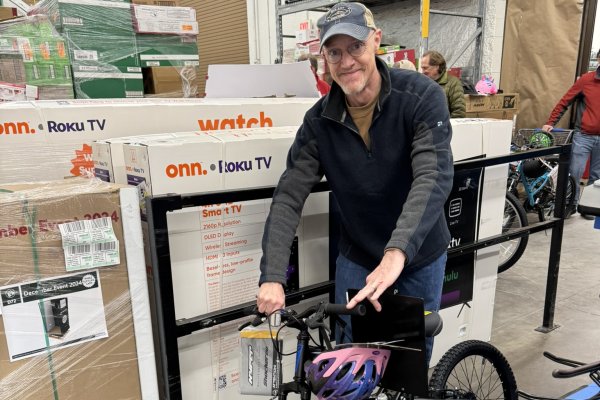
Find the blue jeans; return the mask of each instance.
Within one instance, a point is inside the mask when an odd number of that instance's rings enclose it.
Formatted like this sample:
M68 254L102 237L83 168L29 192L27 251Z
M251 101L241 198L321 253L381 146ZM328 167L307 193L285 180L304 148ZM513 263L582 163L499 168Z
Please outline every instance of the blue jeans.
M407 295L424 299L424 309L430 311L439 311L447 254L445 253L430 264L414 271L405 269L397 280L392 286L395 294ZM348 288L360 289L365 286L366 277L372 272L340 255L337 259L336 264L335 289L335 303L347 303L346 292ZM343 339L339 328L336 332L336 340L339 344L341 339L345 344L352 341L351 325L349 316L340 316L346 324ZM433 338L426 338L426 361L428 366L433 346Z
M580 192L579 182L583 175L588 158L591 154L590 164L588 184L592 184L596 180L600 179L600 135L590 135L576 131L573 136L571 157L570 166L570 173L576 181L575 196L575 203L578 203Z

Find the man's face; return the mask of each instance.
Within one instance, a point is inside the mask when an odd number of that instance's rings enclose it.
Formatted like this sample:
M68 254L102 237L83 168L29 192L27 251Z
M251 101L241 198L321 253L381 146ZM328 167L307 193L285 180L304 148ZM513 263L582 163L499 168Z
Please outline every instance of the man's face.
M429 77L434 80L438 79L440 75L439 70L439 66L436 66L430 65L430 57L428 56L424 56L426 57L421 58L420 67L420 71L425 75Z
M326 45L323 49L324 53L341 53L341 59L338 63L333 63L328 62L328 66L333 79L342 89L347 96L360 95L367 86L371 78L377 73L375 59L376 50L379 46L381 39L381 31L378 30L371 33L369 37L366 41L362 42L350 36L344 35L337 35L328 40ZM348 52L355 50L364 43L364 52L359 56L353 56Z

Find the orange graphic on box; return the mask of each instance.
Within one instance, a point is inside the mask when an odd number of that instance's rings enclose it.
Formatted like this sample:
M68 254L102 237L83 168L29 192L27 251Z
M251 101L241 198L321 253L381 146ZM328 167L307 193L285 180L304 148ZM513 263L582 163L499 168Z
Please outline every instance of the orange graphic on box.
M82 150L75 150L76 156L75 158L71 160L73 167L70 171L71 174L75 176L92 176L94 169L92 157L92 150L91 146L87 144L83 144Z

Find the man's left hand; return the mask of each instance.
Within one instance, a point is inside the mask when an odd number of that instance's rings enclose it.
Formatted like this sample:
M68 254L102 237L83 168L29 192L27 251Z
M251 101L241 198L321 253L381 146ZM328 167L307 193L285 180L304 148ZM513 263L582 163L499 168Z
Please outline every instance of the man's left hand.
M350 309L354 307L359 303L366 298L370 301L378 312L381 311L382 307L378 300L382 293L394 283L398 278L403 270L406 259L405 253L398 249L391 249L386 251L380 263L373 272L367 276L365 287L358 292L347 304L347 308Z

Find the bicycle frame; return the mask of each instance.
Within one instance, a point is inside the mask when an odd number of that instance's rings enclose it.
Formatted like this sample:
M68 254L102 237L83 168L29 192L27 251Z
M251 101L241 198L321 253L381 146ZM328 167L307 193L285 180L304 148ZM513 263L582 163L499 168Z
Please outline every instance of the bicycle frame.
M533 208L537 205L536 196L546 186L551 178L556 175L558 168L557 166L553 167L545 161L541 160L547 169L545 173L539 177L535 178L530 178L526 177L522 170L524 165L521 161L517 166L517 172L519 176L519 179L523 185L527 198L527 202L530 207ZM555 179L552 182L554 185Z

